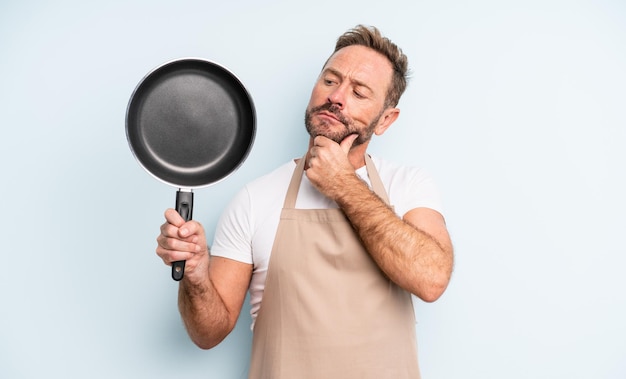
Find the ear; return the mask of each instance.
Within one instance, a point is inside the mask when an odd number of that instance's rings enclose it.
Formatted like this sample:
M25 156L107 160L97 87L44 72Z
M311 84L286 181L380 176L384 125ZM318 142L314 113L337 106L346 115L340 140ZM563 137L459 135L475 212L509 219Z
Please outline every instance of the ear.
M374 133L379 136L383 134L391 125L398 117L400 113L400 109L396 108L387 108L383 113L375 129L374 128Z

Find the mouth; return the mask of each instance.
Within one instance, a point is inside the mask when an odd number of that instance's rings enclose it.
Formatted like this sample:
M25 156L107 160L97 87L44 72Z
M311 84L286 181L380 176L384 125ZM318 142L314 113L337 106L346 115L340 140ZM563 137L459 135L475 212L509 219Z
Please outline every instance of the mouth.
M339 123L347 127L349 123L348 119L346 119L336 105L327 103L323 105L313 109L311 111L323 120L333 123Z
M336 115L330 112L324 111L322 111L317 113L318 117L340 123L344 124L344 122Z

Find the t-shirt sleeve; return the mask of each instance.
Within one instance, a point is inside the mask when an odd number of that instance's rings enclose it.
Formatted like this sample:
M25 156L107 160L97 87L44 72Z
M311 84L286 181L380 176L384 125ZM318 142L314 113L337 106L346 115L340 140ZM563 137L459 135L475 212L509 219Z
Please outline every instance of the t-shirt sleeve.
M403 184L399 186L400 197L400 201L395 204L396 212L399 216L402 216L412 209L419 208L430 208L444 215L441 197L437 186L431 174L425 170L420 168L409 167L403 169L401 175Z
M221 215L216 228L214 238L213 244L211 248L211 255L223 257L250 264L253 263L251 244L251 229L250 211L251 203L247 187L245 187L238 192L225 209Z

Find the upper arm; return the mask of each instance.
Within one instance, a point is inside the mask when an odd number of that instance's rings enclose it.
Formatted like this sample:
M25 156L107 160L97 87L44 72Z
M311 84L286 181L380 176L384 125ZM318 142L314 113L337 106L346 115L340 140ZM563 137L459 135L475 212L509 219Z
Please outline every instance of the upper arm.
M252 264L245 263L230 259L217 256L210 257L210 265L209 270L211 282L221 298L229 314L229 322L231 329L235 326L244 302L251 278L252 274Z
M403 220L434 238L444 251L449 254L452 254L452 245L445 221L444 217L438 212L429 208L420 207L409 210L403 217Z

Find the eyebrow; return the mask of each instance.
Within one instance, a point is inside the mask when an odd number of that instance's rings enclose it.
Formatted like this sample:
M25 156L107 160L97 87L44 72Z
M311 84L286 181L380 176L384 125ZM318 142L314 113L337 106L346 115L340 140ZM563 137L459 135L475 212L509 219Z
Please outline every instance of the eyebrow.
M351 82L355 84L356 86L363 87L369 91L370 93L374 93L374 92L371 87L370 87L365 83L356 79L351 79ZM327 67L324 71L326 72L330 72L330 73L339 77L343 79L345 76L339 71L331 67Z

